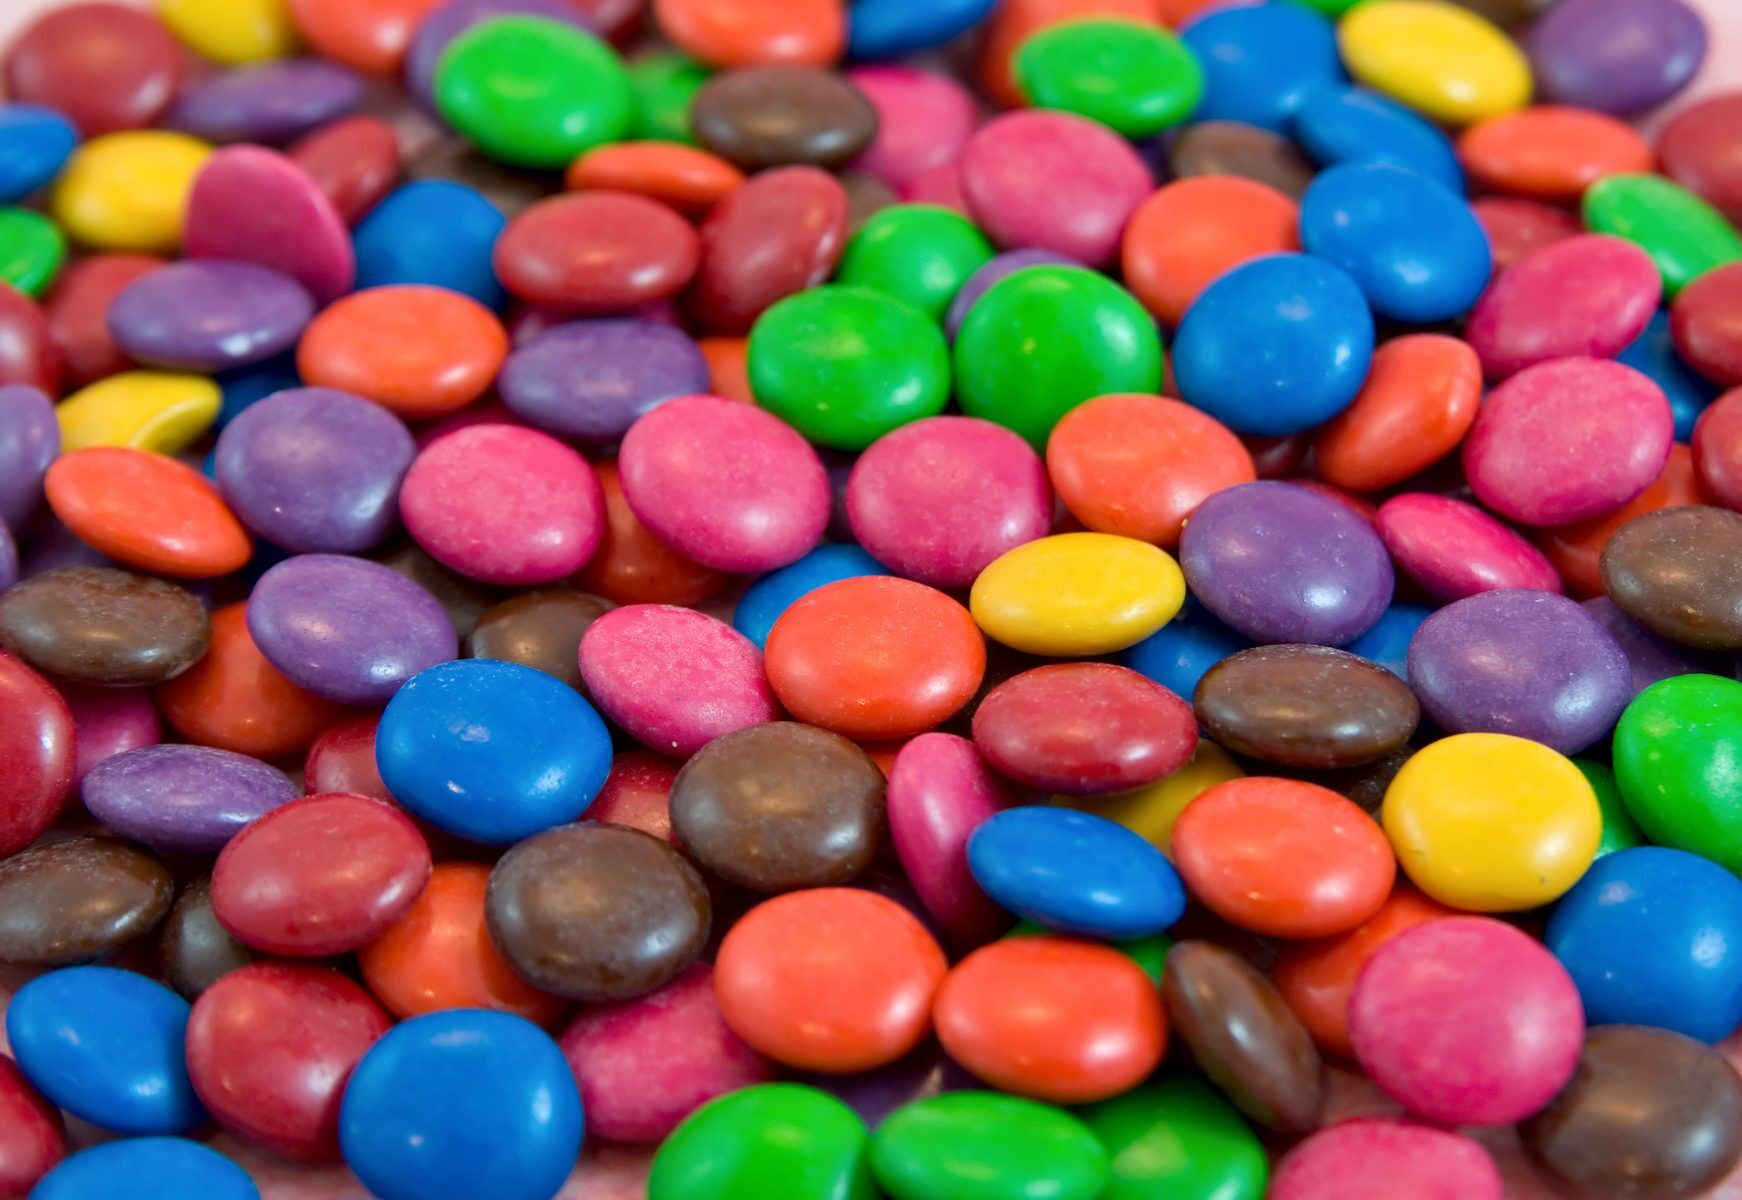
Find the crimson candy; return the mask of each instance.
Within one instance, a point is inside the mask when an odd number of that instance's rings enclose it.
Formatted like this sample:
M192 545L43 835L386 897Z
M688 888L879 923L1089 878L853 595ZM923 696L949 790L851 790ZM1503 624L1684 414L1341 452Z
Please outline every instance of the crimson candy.
M1490 379L1502 379L1531 366L1570 356L1613 358L1646 328L1661 294L1661 281L1651 257L1631 242L1599 233L1563 239L1534 251L1503 271L1472 308L1464 337L1477 352Z
M10 1057L0 1056L0 1195L23 1197L28 1194L35 1184L66 1155L66 1130L60 1110L49 1102L33 1087Z
M713 209L699 229L698 256L687 298L690 313L705 327L724 333L746 334L757 316L779 299L826 281L845 247L849 199L839 180L825 171L804 165L763 171L730 194Z
M87 137L154 124L169 106L183 78L183 51L160 21L131 6L113 3L75 3L47 12L24 31L4 58L5 93L13 100L44 105L65 113Z
M1561 580L1550 560L1521 535L1479 508L1455 499L1424 493L1402 493L1384 502L1376 512L1375 527L1398 569L1436 599L1447 602L1495 589L1514 588L1561 591Z
M1733 263L1706 272L1685 287L1676 298L1671 311L1672 327L1676 350L1686 362L1702 375L1723 386L1731 387L1742 384L1742 263Z
M518 298L562 311L615 313L672 295L685 286L697 270L699 250L697 235L688 222L666 205L643 196L609 191L564 194L532 205L509 222L495 245L494 266L501 283Z
M13 855L28 846L53 823L72 781L74 766L74 725L71 713L53 686L18 659L0 651L0 778L7 780L7 800L0 808L0 857Z

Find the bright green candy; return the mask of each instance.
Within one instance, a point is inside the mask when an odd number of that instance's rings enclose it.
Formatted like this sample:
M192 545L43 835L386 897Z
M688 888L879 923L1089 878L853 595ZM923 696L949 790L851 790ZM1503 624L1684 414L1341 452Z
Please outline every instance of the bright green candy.
M67 247L65 238L59 227L47 217L34 211L20 208L0 208L0 281L31 296L39 296L57 276L65 259Z
M1137 1088L1117 1098L1082 1109L1080 1115L1099 1139L1110 1158L1112 1181L1098 1200L1263 1200L1268 1174L1268 1160L1263 1146L1235 1109L1215 1091L1197 1078L1178 1077Z
M1667 294L1673 296L1707 270L1742 259L1742 235L1713 207L1697 195L1666 178L1647 174L1618 174L1603 178L1586 190L1581 208L1585 225L1592 231L1616 235L1639 245L1649 253L1660 270Z
M858 1116L842 1102L817 1089L790 1083L769 1083L749 1087L714 1099L687 1117L659 1148L652 1161L647 1200L870 1200L876 1195L869 1168L867 1131Z
M1591 785L1598 800L1602 823L1602 833L1595 857L1600 858L1608 854L1640 845L1644 840L1639 828L1627 810L1612 770L1599 762L1575 757L1572 761Z
M965 413L1003 424L1042 449L1054 425L1068 412L1088 399L1111 393L1158 393L1162 381L1163 352L1155 321L1127 291L1098 273L1071 267L1043 266L1020 269L993 285L971 307L953 347L958 400Z
M1619 720L1612 744L1615 776L1628 810L1651 842L1700 854L1735 872L1742 872L1742 683L1715 675L1693 674L1665 679L1645 689L1629 704Z
M980 1090L946 1093L907 1105L887 1117L872 1139L872 1165L878 1181L893 1200L1097 1200L1108 1180L1107 1155L1088 1128L1064 1110L1026 1099Z
M694 144L690 121L690 111L695 95L713 74L706 66L675 51L639 57L628 65L629 78L636 99L635 138Z
M867 287L890 295L941 322L953 297L970 276L994 256L993 246L969 220L949 209L927 204L897 204L883 209L869 218L847 246L835 278L841 283Z
M1016 80L1031 102L1038 107L1067 111L1097 120L1128 138L1149 137L1186 119L1197 105L1204 89L1204 75L1196 59L1180 40L1164 29L1119 20L1087 19L1054 24L1023 41L1012 62Z
M1339 16L1353 8L1356 4L1366 2L1366 0L1294 0L1294 2L1328 16Z
M1109 943L1114 948L1136 963L1157 986L1161 984L1165 969L1165 958L1173 943L1164 933L1151 936ZM1056 937L1061 935L1033 921L1022 921L1010 929L1004 936L1008 938L1021 937Z
M950 393L950 358L940 328L922 312L877 290L843 285L828 285L786 297L765 311L756 321L748 337L748 378L757 403L786 421L814 443L840 449L862 449L893 428L942 412Z
M634 120L635 104L628 77L615 51L600 39L565 24L535 17L502 17L481 22L453 40L438 62L435 86L437 105L444 118L488 155L508 163L535 168L563 168L588 149L624 137Z

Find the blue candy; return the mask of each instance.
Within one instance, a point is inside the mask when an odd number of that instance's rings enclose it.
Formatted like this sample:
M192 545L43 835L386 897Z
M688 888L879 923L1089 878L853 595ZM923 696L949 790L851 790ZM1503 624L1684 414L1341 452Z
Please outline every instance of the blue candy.
M1679 442L1689 442L1699 416L1717 397L1719 388L1687 366L1676 351L1668 311L1660 309L1653 316L1645 330L1617 356L1618 360L1648 376L1663 390L1669 401L1674 419L1674 439Z
M993 901L1017 916L1062 933L1106 940L1120 940L1151 936L1173 925L1183 914L1187 898L1178 874L1160 851L1136 833L1106 818L1063 808L1032 806L1003 810L979 825L969 837L966 853L971 874Z
M1268 3L1255 6L1218 7L1187 25L1179 35L1203 68L1206 88L1192 120L1233 120L1287 134L1291 119L1313 93L1324 86L1346 83L1332 23L1300 6L1287 3Z
M798 599L827 584L848 578L888 575L890 571L857 545L825 545L815 548L793 563L764 575L751 584L737 604L732 621L733 627L760 648L765 648L769 633L778 617Z
M78 144L78 132L73 123L53 108L24 103L0 103L0 205L12 204L29 196L51 181L59 172Z
M98 1126L124 1134L180 1133L200 1124L207 1117L189 1081L184 1056L185 1031L191 1009L188 1002L167 987L133 972L98 965L56 969L27 983L14 996L6 1014L6 1032L19 1067L37 1089L59 1107Z
M1300 212L1301 241L1306 252L1336 264L1352 275L1375 312L1413 325L1444 321L1467 310L1484 291L1492 275L1492 257L1485 230L1462 197L1414 172L1385 164L1349 164L1322 171L1302 197Z
M889 59L941 45L973 27L994 7L996 0L856 0L848 12L848 54L860 60Z
M1240 433L1268 436L1288 435L1310 429L1338 414L1351 403L1366 377L1374 345L1374 322L1360 287L1342 268L1322 260L1294 253L1257 258L1215 279L1186 311L1174 345L1175 378L1183 398Z
M294 350L258 363L221 373L214 377L221 390L221 408L216 420L220 430L248 407L277 392L303 386L297 370Z
M376 762L388 790L407 809L441 829L478 842L505 845L578 818L606 780L612 753L609 732L591 705L566 684L541 671L505 661L470 659L445 663L420 672L397 691L381 717L376 740Z
M493 255L495 244L507 220L478 190L456 182L430 179L408 183L394 190L363 218L354 231L357 290L392 284L423 284L447 288L469 296L490 307L499 307L506 302L506 292L494 272Z
M1352 163L1384 163L1417 172L1462 195L1465 189L1465 177L1451 141L1433 124L1388 98L1359 87L1326 87L1311 94L1294 116L1294 137L1301 147L1321 167Z
M1349 652L1374 662L1407 682L1408 678L1406 664L1408 647L1417 629L1434 610L1426 606L1407 603L1393 603L1372 628L1344 648Z
M571 1172L583 1138L583 1111L573 1075L562 1052L543 1030L523 1018L495 1011L460 1008L413 1018L396 1026L376 1042L354 1069L342 1099L339 1130L343 1158L373 1195L388 1200L550 1200Z
M30 1193L31 1200L250 1200L260 1200L260 1192L246 1172L225 1156L197 1142L171 1137L144 1137L106 1143L73 1155L47 1174Z
M1590 1024L1628 1023L1667 1028L1707 1042L1720 1041L1742 1024L1742 881L1715 863L1689 852L1659 847L1635 847L1606 855L1557 903L1544 939L1577 984Z
M1120 657L1121 664L1166 687L1190 703L1201 678L1214 665L1233 654L1248 647L1250 643L1207 611L1194 599L1189 599L1180 613L1154 634L1124 651Z

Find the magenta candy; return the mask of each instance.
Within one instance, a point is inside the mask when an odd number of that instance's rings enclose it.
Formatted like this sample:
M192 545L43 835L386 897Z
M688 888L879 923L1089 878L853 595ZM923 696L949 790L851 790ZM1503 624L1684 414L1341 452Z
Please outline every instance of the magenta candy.
M901 199L907 203L937 205L967 216L972 215L963 189L961 163L957 161L932 168L916 176L900 191Z
M1329 1126L1305 1138L1279 1162L1266 1193L1270 1200L1472 1200L1503 1200L1502 1177L1492 1158L1476 1141L1458 1133L1391 1117L1362 1117Z
M563 1031L559 1043L578 1084L590 1134L616 1142L656 1142L668 1135L688 1114L718 1095L774 1079L774 1067L730 1030L720 1012L714 992L712 968L696 962L660 989L628 1002L589 1008Z
M668 605L638 604L616 609L594 620L581 640L578 662L590 696L615 723L651 750L685 759L715 738L746 727L779 719L777 702L763 672L761 652L747 638L719 620L695 610Z
M1501 384L1486 398L1463 445L1464 472L1479 500L1502 515L1535 527L1561 525L1604 515L1639 495L1657 478L1668 458L1674 430L1674 416L1662 389L1647 376L1623 364L1589 358L1567 358L1526 369Z
M1415 1115L1446 1125L1499 1125L1519 1121L1542 1109L1572 1077L1584 1038L1584 1015L1577 988L1557 959L1542 945L1511 925L1483 916L1433 920L1394 937L1374 954L1356 981L1349 1008L1350 1032L1358 1061L1381 1090Z
M1489 378L1502 379L1537 364L1572 356L1614 358L1644 331L1658 305L1663 284L1650 255L1633 243L1605 235L1585 235L1560 240L1532 253L1502 272L1473 307L1464 336L1476 351Z
M899 190L926 172L958 161L977 121L974 98L958 82L943 76L897 64L877 64L848 71L847 78L870 101L878 115L878 133L853 164L853 169L870 175Z
M1052 250L1100 267L1115 257L1127 218L1157 186L1147 167L1128 143L1097 122L1063 112L1024 110L1002 115L979 129L969 141L961 157L962 187L975 219L993 240L1005 248L1034 247Z
M148 688L107 688L61 683L57 686L71 713L74 724L75 763L72 787L77 790L90 770L110 757L129 751L158 744L162 735L161 724Z
M941 589L967 588L987 565L1008 550L1047 535L1052 525L1053 501L1044 463L1021 436L989 421L959 416L939 416L912 422L881 437L861 454L849 478L845 500L853 534L865 550L896 573Z
M524 586L557 581L579 570L596 550L604 530L604 500L597 479L583 457L552 437L534 430L494 424L473 426L437 439L420 452L405 475L400 494L400 509L411 537L438 562L469 578L503 586Z
M829 479L814 449L791 427L763 410L713 395L676 398L640 417L624 437L618 458L623 493L634 514L658 537L691 561L722 571L752 574L793 563L816 544L828 522L830 509Z
M969 871L966 855L967 836L1012 799L969 740L952 734L932 732L911 739L897 754L888 774L887 813L894 846L906 874L927 910L948 933L965 944L977 944L1001 933L1011 919L986 896Z
M1449 602L1491 590L1521 588L1560 592L1563 582L1546 556L1517 532L1475 506L1446 497L1424 493L1405 493L1388 500L1378 508L1374 525L1397 567L1438 601Z
M187 258L236 259L276 269L296 280L322 304L350 291L355 277L355 259L348 228L330 201L303 169L284 155L259 146L239 145L220 149L210 157L195 178L184 222L183 251Z

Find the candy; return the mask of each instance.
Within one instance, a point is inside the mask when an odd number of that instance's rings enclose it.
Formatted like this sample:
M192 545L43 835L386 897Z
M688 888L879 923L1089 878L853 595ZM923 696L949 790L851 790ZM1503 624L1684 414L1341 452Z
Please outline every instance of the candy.
M259 761L228 751L198 746L162 745L139 748L110 757L91 771L82 785L82 800L111 830L160 850L213 854L250 822L297 797L297 788L280 772Z
M686 213L704 213L744 183L744 174L724 159L699 149L653 140L610 143L584 153L571 164L564 179L570 190L612 190L640 194Z
M1096 655L1123 649L1148 637L1174 617L1184 600L1185 586L1178 564L1164 551L1133 539L1098 533L1068 533L1046 537L1008 551L980 572L969 596L975 622L989 637L1026 653L1054 656Z
M178 1138L143 1137L107 1143L78 1153L51 1172L32 1193L40 1200L80 1200L84 1196L115 1192L124 1189L138 1200L175 1200L191 1188L210 1200L260 1200L260 1193L244 1170L223 1155L199 1143Z
M888 773L887 816L895 851L911 884L928 911L948 933L965 941L979 941L1004 930L1009 918L987 897L971 873L965 849L969 835L1011 800L1003 783L992 773L971 742L951 734L930 732L910 740L896 755Z
M191 1001L227 974L254 961L254 954L225 930L212 912L210 878L201 877L184 884L159 932L159 960L165 981Z
M41 310L29 297L9 286L0 286L0 331L6 336L0 342L0 387L24 385L39 391L57 391L60 377L60 364L49 326Z
M602 191L573 193L539 201L513 218L496 241L493 260L496 274L508 291L524 300L567 312L618 312L670 296L682 288L697 271L698 240L688 223L660 202L632 194Z
M905 1106L878 1129L872 1141L871 1162L879 1184L896 1200L984 1200L1039 1189L1059 1200L1089 1200L1102 1195L1109 1176L1106 1153L1080 1121L1062 1110L1028 1100L985 1092L968 1091L933 1097Z
M1354 78L1435 120L1461 126L1520 108L1528 101L1532 86L1531 66L1522 52L1488 20L1441 0L1402 0L1379 7L1352 11L1336 30L1344 61Z
M429 284L457 291L491 307L499 307L507 297L492 264L492 254L507 219L489 200L473 188L449 180L427 179L407 183L387 193L358 224L353 235L356 258L356 286L361 289L398 284Z
M941 45L974 26L995 6L992 0L948 0L919 9L901 0L861 0L852 7L848 36L848 53L856 59L894 58L915 51Z
M1676 299L1671 316L1675 348L1681 357L1701 375L1723 386L1742 384L1742 262L1706 272L1689 285Z
M65 454L52 465L44 478L45 494L55 515L87 544L127 567L201 579L240 569L253 552L248 535L206 479L172 459L123 447L91 447Z
M1225 10L1209 11L1185 27L1180 38L1204 72L1203 95L1193 115L1205 120L1236 121L1282 132L1316 89L1341 83L1344 78L1332 24L1303 6L1264 6L1250 8L1229 6Z
M1204 73L1191 53L1167 31L1119 21L1079 20L1060 23L1036 34L1021 45L1012 63L1018 84L1036 107L1062 110L1095 119L1130 139L1151 136L1186 119L1197 105L1204 90Z
M364 97L364 85L357 75L344 67L317 59L299 58L234 69L183 89L166 119L170 126L214 143L246 141L275 144L286 142L355 109Z
M654 21L678 48L702 61L721 68L786 64L827 66L841 54L846 38L846 12L839 0L749 0L728 10L717 9L705 0L653 0Z
M1616 779L1630 814L1653 843L1699 854L1733 870L1742 860L1742 829L1725 799L1732 784L1737 747L1742 736L1742 683L1710 675L1694 674L1666 680L1645 689L1627 707L1616 726L1613 748Z
M1413 171L1460 194L1464 191L1464 171L1450 141L1439 129L1399 104L1366 89L1325 87L1310 94L1293 117L1293 134L1315 161L1326 167L1345 163L1386 164Z
M1638 516L1672 506L1704 503L1688 447L1672 444L1669 460L1656 480L1634 500L1605 516L1568 527L1537 532L1538 543L1575 594L1590 595L1602 592L1600 557L1602 550L1617 531Z
M1719 399L1700 419L1692 434L1692 450L1701 485L1713 498L1732 510L1742 510L1742 455L1737 449L1742 431L1742 401L1734 390Z
M1742 112L1742 102L1734 92L1712 95L1679 111L1662 126L1656 141L1658 156L1663 172L1734 220L1742 213L1742 174L1738 174L1739 161L1735 153L1734 122Z
M815 67L795 65L771 65L722 71L698 89L691 104L690 125L699 144L746 171L791 164L838 167L849 161L870 143L877 130L877 114L869 101L846 79Z
M320 304L328 303L353 288L356 256L345 225L333 203L297 162L266 148L244 145L221 148L203 162L188 194L182 251L192 258L238 259L278 270L302 284ZM430 313L417 314L426 324L434 319Z
M785 1188L796 1200L871 1200L875 1193L871 1175L865 1126L849 1107L820 1090L793 1083L761 1083L714 1099L684 1120L655 1155L647 1182L648 1200L731 1200L777 1187Z
M1503 1183L1495 1164L1480 1144L1458 1133L1393 1117L1362 1117L1329 1125L1300 1142L1278 1164L1270 1195L1276 1200L1382 1200L1403 1188L1423 1197L1466 1200L1501 1200Z
M4 57L5 92L15 101L49 107L65 114L86 138L152 124L168 107L183 78L183 54L164 24L137 9L115 3L79 3L48 11L26 29Z
M309 325L297 351L297 369L309 385L352 392L378 403L404 418L427 418L447 415L477 399L490 385L508 352L508 339L496 316L475 301L447 289L420 285L394 285L355 293L326 308Z
M0 644L39 670L77 682L116 686L158 683L184 672L206 652L210 636L209 619L197 599L186 590L164 581L103 567L72 567L42 573L0 594Z
M12 797L0 818L0 850L8 856L26 848L51 825L74 778L74 718L54 687L11 655L0 655L0 714L0 760L7 764Z
M1649 171L1652 161L1651 148L1637 132L1622 122L1585 108L1545 105L1491 118L1467 129L1458 141L1458 155L1474 177L1491 190L1553 202L1575 202L1587 187L1608 175Z
M66 1132L61 1112L36 1092L10 1058L0 1058L0 1112L4 1117L5 1135L0 1141L0 1185L19 1195L24 1195L46 1174L64 1158L66 1151Z
M393 188L399 173L399 150L396 132L390 124L375 116L358 116L338 120L305 134L286 149L290 158L324 197L344 223L355 223Z
M726 333L746 333L758 315L779 299L823 282L833 272L847 238L847 197L840 183L824 171L801 166L777 168L746 182L712 210L699 229L700 256L688 297L693 311L702 325Z
M576 582L615 603L700 603L721 590L727 584L728 576L691 560L666 544L636 516L625 498L615 462L600 461L593 464L605 501L605 525L597 550L576 578Z
M1631 116L1649 110L1687 86L1706 56L1707 36L1704 21L1694 9L1680 0L1644 3L1639 0L1565 0L1531 29L1528 45L1532 68L1542 95L1554 101L1621 116Z
M542 429L563 437L602 442L619 438L639 416L673 397L704 393L710 388L707 363L693 341L680 331L648 321L611 319L571 322L544 332L509 353L497 385L509 410Z
M1710 506L1688 506L1638 516L1620 528L1602 549L1601 567L1604 589L1621 609L1644 626L1669 639L1699 648L1733 650L1742 647L1742 571L1738 570L1737 549L1742 543L1742 515Z
M1242 1119L1215 1091L1194 1077L1169 1077L1077 1112L1107 1151L1111 1177L1107 1197L1141 1196L1145 1190L1176 1188L1188 1195L1194 1190L1232 1200L1260 1200L1264 1193L1268 1165L1264 1151Z
M1331 769L1360 765L1396 751L1406 743L1416 728L1420 712L1414 694L1389 668L1331 648L1299 645L1259 647L1235 653L1209 669L1197 685L1194 701L1198 719L1218 743L1243 755L1289 767ZM1353 644L1362 651L1365 638Z
M1665 295L1672 297L1702 274L1718 266L1742 260L1742 235L1715 209L1693 193L1662 177L1642 174L1619 174L1607 177L1588 188L1580 205L1585 225L1595 232L1614 235L1635 243L1649 253L1661 276Z
M0 281L30 296L40 296L59 274L66 252L65 238L53 221L35 212L17 208L0 208Z
M872 216L850 241L836 277L842 282L882 291L937 320L943 320L967 282L994 258L991 244L965 217L933 205L894 205Z
M1296 201L1313 179L1312 165L1291 140L1267 129L1233 120L1202 120L1175 132L1167 164L1176 180L1207 176L1229 176L1264 185ZM1310 94L1315 96L1336 90L1327 84Z
M745 591L734 609L731 625L760 649L765 647L774 623L794 602L825 584L848 578L886 574L882 565L855 545L822 545L811 551L795 562L762 576Z
M458 37L481 23L506 16L530 16L565 25L580 31L594 33L600 30L581 13L582 6L568 3L564 0L450 0L439 4L415 24L401 69L407 91L431 111L437 108L437 73L444 53Z
M1623 613L1611 600L1604 596L1583 601L1583 607L1609 632L1628 659L1631 695L1636 695L1646 687L1663 679L1690 673L1714 674L1723 672L1723 656L1674 643L1648 630Z

